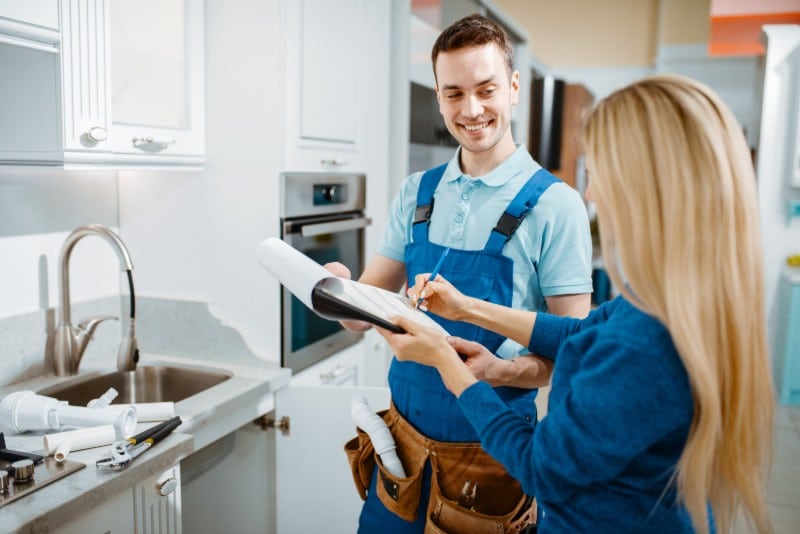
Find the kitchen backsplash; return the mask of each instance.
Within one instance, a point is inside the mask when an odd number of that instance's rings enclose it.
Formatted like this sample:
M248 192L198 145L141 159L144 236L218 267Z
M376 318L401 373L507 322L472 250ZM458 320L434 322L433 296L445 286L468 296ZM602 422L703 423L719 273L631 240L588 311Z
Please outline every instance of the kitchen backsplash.
M207 305L201 302L181 301L142 297L136 297L136 334L141 352L200 359L222 355L231 363L253 364L264 361L251 352L237 331L220 323L210 312ZM56 317L55 309L49 309L0 319L0 362L0 385L7 385L26 380L51 371L51 346ZM116 360L122 326L119 321L107 321L98 326L81 362L80 369L112 369L116 367ZM127 298L108 297L72 304L73 324L89 316L103 315L124 316L128 309Z

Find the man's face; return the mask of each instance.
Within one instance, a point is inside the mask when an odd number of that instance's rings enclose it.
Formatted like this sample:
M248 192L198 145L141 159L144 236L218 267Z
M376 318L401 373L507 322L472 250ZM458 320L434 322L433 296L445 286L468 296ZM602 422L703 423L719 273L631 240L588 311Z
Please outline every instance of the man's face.
M511 110L518 100L519 84L519 74L515 70L510 81L503 54L495 44L488 44L484 46L466 48L439 54L436 61L437 95L440 111L448 129L464 149L473 152L484 152L493 149L510 132Z

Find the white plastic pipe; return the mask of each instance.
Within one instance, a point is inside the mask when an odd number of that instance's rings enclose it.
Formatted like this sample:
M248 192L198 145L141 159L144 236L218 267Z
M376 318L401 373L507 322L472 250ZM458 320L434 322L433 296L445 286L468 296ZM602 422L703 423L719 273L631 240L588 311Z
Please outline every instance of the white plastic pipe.
M22 432L30 430L43 430L58 429L63 425L67 426L86 427L110 424L114 426L120 439L132 436L135 432L137 421L137 417L135 409L131 407L121 411L100 408L96 409L87 407L73 406L53 398L36 394L31 391L19 391L7 395L0 403L0 425L18 432Z
M164 421L170 419L175 416L174 402L154 402L150 403L122 404L111 404L104 409L110 410L123 411L131 407L136 410L137 417L139 422L149 422Z
M111 425L103 425L94 427L72 430L63 432L47 434L43 435L43 448L46 455L53 455L57 461L59 454L67 455L68 452L81 450L113 444L116 440L116 435L115 428Z
M399 478L405 478L406 476L403 466L396 452L396 445L390 431L382 418L372 411L369 407L366 398L362 396L354 396L351 401L351 416L359 428L367 433L384 466L390 473Z
M53 453L53 457L57 463L63 463L66 459L67 454L71 451L71 445L69 441L62 441L58 446Z
M94 408L102 408L107 407L118 395L118 391L114 388L109 388L106 392L97 399L93 399L88 402L87 407Z
M59 426L89 427L108 424L113 425L119 435L124 438L134 435L138 420L136 410L130 406L121 411L105 408L91 408L71 405L58 405L55 411Z

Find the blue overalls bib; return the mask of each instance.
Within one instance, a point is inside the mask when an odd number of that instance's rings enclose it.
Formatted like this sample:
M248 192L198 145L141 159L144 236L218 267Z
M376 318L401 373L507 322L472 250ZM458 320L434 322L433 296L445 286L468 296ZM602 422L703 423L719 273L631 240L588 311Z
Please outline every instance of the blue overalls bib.
M512 306L513 284L513 261L502 254L503 247L546 189L559 179L541 168L527 181L503 213L482 250L463 250L451 249L440 273L464 294L506 306ZM432 440L451 442L478 442L478 436L459 408L456 397L447 390L435 368L393 358L389 372L389 383L393 402L399 413L420 432ZM446 164L426 172L422 177L417 196L417 205L412 230L412 242L405 247L405 260L409 287L414 284L415 275L431 271L445 248L428 240L429 222L434 202L433 196L446 168ZM362 532L368 532L366 525L381 525L381 533L415 531L410 524L386 510L370 490L361 517ZM470 324L450 321L431 314L451 335L479 342L492 352L496 351L506 339L502 336ZM499 387L495 390L509 406L529 421L536 422L535 390L510 387ZM418 522L422 533L430 484L430 473L426 472ZM374 489L375 477L370 488Z

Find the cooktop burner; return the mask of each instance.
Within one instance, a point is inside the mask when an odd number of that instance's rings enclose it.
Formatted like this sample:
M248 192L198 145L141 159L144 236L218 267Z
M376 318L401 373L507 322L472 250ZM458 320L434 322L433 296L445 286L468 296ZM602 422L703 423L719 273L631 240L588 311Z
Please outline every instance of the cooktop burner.
M40 463L33 466L33 476L26 480L17 480L14 476L14 469L11 463L20 463L0 459L0 471L5 471L7 476L0 476L0 508L57 480L84 468L86 464L65 460L60 463L48 456Z
M6 449L4 436L0 432L0 507L16 500L48 484L84 468L86 464L68 460L58 463L51 457L44 457L40 455Z

